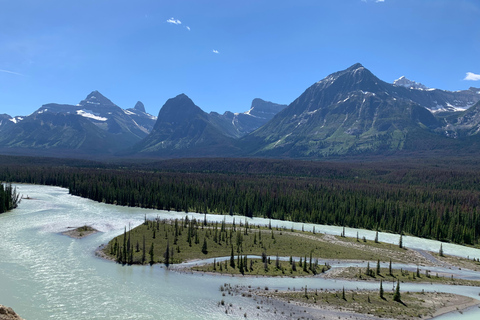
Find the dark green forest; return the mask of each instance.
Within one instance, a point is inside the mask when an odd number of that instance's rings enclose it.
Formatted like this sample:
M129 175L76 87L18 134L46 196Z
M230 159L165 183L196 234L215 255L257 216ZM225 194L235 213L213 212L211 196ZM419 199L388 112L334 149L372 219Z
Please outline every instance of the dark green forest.
M253 159L185 159L135 163L105 163L12 157L0 157L0 181L18 182L60 186L68 189L71 194L111 204L168 210L255 216L276 219L353 227L407 234L462 244L475 245L479 243L480 225L480 166L474 161L450 162L408 161L404 160L360 162L325 162Z
M19 194L17 193L15 188L10 184L6 185L0 183L0 214L13 209L16 208L20 200Z

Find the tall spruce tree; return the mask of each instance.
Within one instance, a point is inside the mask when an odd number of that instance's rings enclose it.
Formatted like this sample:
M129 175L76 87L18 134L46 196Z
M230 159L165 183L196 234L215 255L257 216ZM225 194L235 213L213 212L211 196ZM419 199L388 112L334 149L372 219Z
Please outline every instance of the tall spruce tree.
M400 284L399 280L397 280L397 284L395 292L393 296L393 300L397 302L401 302L400 285Z

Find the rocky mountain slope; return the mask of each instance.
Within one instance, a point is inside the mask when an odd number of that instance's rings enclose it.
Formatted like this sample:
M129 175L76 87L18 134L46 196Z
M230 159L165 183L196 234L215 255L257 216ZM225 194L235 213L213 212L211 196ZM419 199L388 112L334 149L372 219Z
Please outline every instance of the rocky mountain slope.
M154 125L156 118L146 113L144 109L137 103L137 108L124 110L116 105L97 91L93 91L77 105L58 104L52 103L44 105L29 116L6 119L0 129L0 147L4 152L17 153L64 154L68 153L81 154L111 154L136 143L146 136Z
M333 155L353 154L403 150L409 131L417 130L431 131L439 126L438 120L425 108L410 99L401 96L402 91L411 90L401 87L397 87L380 80L360 64L356 64L347 69L330 75L310 87L299 97L264 126L242 140L244 148L248 148L250 155L257 156L292 157L323 157Z
M162 157L227 155L235 153L234 139L229 136L210 120L209 115L195 105L191 99L184 94L180 94L174 98L168 100L161 109L158 115L157 121L151 133L144 139L133 147L129 152L130 155L136 153L143 156L158 156Z
M256 98L252 101L251 108L247 111L243 113L233 113L228 111L221 115L215 112L209 114L211 121L221 128L227 135L236 138L242 137L257 129L265 124L272 119L275 115L286 107L286 105L282 105Z

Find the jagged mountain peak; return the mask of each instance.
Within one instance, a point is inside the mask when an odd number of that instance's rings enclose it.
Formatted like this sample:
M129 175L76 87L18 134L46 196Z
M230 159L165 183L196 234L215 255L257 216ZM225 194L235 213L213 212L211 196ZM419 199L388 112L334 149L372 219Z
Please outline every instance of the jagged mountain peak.
M79 103L80 106L93 106L91 105L98 106L116 106L113 102L100 93L99 91L95 90L88 94L86 98Z
M141 101L139 101L135 104L134 109L141 112L146 113L146 111L144 105Z
M252 102L251 107L249 111L245 112L245 114L254 115L260 115L264 116L266 114L271 114L271 117L286 107L286 105L277 104L269 101L265 101L265 100L259 98L255 98Z
M357 63L344 70L333 73L318 82L313 86L317 89L325 89L329 87L336 91L352 91L359 90L370 91L372 92L378 89L378 84L382 82L366 68L361 63Z
M422 84L415 81L410 80L404 76L401 76L401 77L393 82L393 85L398 86L400 86L412 89L416 89L425 90L429 89L429 88Z
M354 71L365 67L360 63L356 63L354 64L345 70L346 71L350 71L348 72Z

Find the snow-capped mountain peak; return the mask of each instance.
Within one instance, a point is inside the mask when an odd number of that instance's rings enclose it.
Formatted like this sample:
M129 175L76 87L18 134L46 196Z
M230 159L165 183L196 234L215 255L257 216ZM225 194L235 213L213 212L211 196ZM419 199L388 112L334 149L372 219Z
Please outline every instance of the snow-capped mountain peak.
M422 84L408 79L404 76L401 77L393 82L394 85L396 86L400 86L412 89L426 90L429 89L429 88Z

